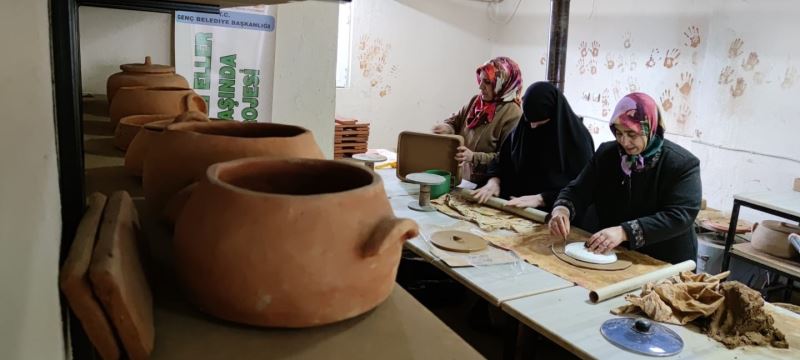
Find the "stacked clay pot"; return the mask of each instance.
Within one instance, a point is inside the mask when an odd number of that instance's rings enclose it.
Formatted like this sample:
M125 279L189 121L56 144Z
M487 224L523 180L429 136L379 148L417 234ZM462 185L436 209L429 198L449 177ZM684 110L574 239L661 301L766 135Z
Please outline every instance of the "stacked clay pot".
M167 126L172 123L188 122L192 121L203 122L207 122L211 120L203 113L196 111L189 111L176 117L169 115L138 115L123 118L117 128L117 134L123 129L128 129L128 123L144 123L137 132L127 149L125 156L125 161L124 165L128 172L135 176L142 177L144 160L147 153L151 146L154 137L160 135Z
M185 78L175 73L174 67L168 65L152 64L150 56L146 56L144 63L133 63L120 65L121 72L116 73L110 76L107 80L107 97L110 105L118 89L122 87L136 86L159 87L170 87L189 88L189 84Z
M205 100L188 87L160 87L132 86L119 88L110 104L109 115L112 124L115 128L122 118L133 115L152 115L159 114L176 116L188 111L208 112Z
M751 239L751 244L753 248L762 252L778 257L790 259L798 256L798 252L788 239L789 235L794 232L800 232L800 228L796 225L773 220L765 220L760 223L756 223Z
M188 299L205 312L227 320L254 325L280 327L306 327L326 324L354 317L368 311L383 302L392 291L404 241L417 236L419 226L411 220L395 218L380 177L365 167L337 160L248 158L221 163L209 167L178 218L174 241L175 267Z
M310 131L301 127L271 123L246 123L231 121L214 121L210 122L182 122L168 125L161 134L153 137L145 157L143 175L143 187L148 208L151 214L173 222L191 193L192 185L203 178L208 167L217 163L237 159L256 156L310 158L322 159L323 155Z

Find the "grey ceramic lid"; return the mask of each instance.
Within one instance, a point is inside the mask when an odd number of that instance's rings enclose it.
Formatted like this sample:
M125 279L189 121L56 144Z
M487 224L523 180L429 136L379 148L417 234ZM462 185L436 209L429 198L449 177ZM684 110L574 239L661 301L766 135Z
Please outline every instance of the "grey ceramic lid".
M671 356L679 353L683 349L684 343L680 336L672 330L663 325L645 319L625 318L618 318L605 321L600 329L603 336L610 342L618 347L631 352L651 356L662 357Z

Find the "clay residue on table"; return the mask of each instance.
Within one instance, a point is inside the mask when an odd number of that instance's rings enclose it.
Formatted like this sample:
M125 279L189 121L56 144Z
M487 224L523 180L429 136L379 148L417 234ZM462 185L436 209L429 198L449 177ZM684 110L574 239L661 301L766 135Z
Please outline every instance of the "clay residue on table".
M714 276L684 272L679 275L657 282L645 284L640 295L627 294L626 299L630 304L611 310L615 314L642 313L653 320L680 325L692 323L700 327L702 332L729 348L734 348L745 345L765 346L770 345L779 348L788 348L787 338L775 325L775 320L765 309L764 302L759 293L736 281L721 282L728 274L727 272Z
M480 229L489 232L497 230L508 230L520 233L528 233L541 226L537 223L500 210L468 201L459 196L451 194L447 194L432 201L432 205L439 211L451 217L471 222L477 224Z

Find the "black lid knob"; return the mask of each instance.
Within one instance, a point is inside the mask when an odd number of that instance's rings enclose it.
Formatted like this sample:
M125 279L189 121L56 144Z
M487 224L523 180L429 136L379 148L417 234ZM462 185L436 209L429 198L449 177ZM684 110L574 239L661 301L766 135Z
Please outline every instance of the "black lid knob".
M637 331L645 333L649 332L652 324L649 320L643 319L639 319L635 321L634 325L634 329Z

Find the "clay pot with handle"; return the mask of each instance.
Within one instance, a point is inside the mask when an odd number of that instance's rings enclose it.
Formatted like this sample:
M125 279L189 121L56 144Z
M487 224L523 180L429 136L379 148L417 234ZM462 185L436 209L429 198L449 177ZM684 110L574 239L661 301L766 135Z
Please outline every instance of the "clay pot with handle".
M786 258L798 257L798 252L791 244L788 239L789 234L800 231L800 226L772 220L765 220L760 223L755 223L753 233L751 239L751 244L753 248L760 251L777 257Z
M207 105L204 99L195 93L192 89L180 87L151 87L136 86L132 87L120 87L110 105L109 116L112 124L115 128L121 118L133 115L146 115L159 114L176 116L188 111L197 111L207 113Z
M296 126L272 123L245 123L233 121L215 121L211 122L187 122L168 125L161 135L154 137L144 162L143 185L147 206L152 215L173 223L191 191L190 185L202 179L209 166L216 163L248 157L263 156L285 158L290 157L322 159L323 155L310 130Z
M132 63L120 65L122 71L111 75L107 80L107 96L109 105L119 88L127 86L169 87L190 88L189 84L184 77L175 73L175 68L168 65L152 64L151 57L146 55L144 63Z
M166 115L139 115L123 118L117 128L117 134L122 129L128 128L128 123L141 122L145 124L139 128L133 139L128 146L125 156L125 161L124 166L132 175L141 177L143 171L144 159L150 147L154 137L159 136L169 124L175 123L195 121L200 122L207 122L211 120L203 113L196 111L189 111L178 116Z
M223 319L253 325L277 327L306 327L322 325L354 317L376 307L388 297L395 285L395 278L404 241L418 235L418 226L413 220L395 218L380 177L365 167L337 160L248 158L216 164L208 168L177 221L174 240L174 255L177 274L188 299L205 312Z

